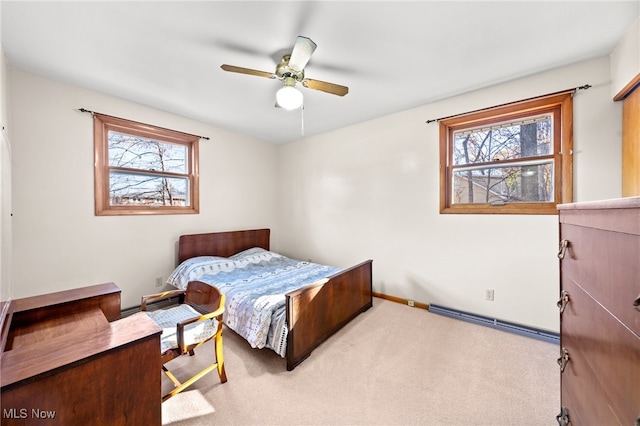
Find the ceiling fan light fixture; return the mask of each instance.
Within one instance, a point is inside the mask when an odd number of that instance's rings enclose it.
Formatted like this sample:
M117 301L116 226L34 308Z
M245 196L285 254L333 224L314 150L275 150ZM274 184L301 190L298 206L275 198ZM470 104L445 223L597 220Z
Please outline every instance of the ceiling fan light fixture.
M276 94L276 101L279 106L283 108L288 110L292 110L297 109L301 107L303 102L303 94L299 90L292 86L286 85L278 90Z
M284 82L284 86L276 94L276 107L291 110L303 108L303 94L295 87L298 82L306 88L340 96L346 95L349 91L348 87L335 84L323 81L309 79L305 77L305 68L317 46L311 39L299 35L290 54L286 54L282 56L282 60L278 63L274 72L267 72L225 64L221 65L221 69L225 71L262 77L273 79L277 79Z

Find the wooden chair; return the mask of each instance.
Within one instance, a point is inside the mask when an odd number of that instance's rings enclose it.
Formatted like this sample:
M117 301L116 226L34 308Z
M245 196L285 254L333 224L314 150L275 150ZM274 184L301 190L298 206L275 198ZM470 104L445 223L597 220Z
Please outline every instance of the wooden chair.
M172 391L162 396L163 402L182 391L208 373L216 369L222 383L227 381L224 365L222 337L222 315L224 311L225 296L215 287L200 281L193 281L188 283L186 290L174 290L142 297L141 310L146 311L148 316L163 329L161 340L161 350L162 370L176 386ZM166 365L170 361L185 354L194 355L194 349L214 338L214 362L184 382L179 381L169 370ZM163 309L159 309L152 311L147 311L148 302L160 300L177 296L179 304Z

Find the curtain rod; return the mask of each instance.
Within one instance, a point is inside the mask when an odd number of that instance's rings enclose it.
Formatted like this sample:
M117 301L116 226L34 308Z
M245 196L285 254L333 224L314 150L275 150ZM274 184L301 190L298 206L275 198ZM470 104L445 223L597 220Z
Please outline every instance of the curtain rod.
M551 93L545 95L537 96L521 100L511 102L499 105L475 110L434 119L427 120L426 123L429 124L433 122L437 122L442 120L456 117L464 115L483 111L506 106L535 99L556 95L564 93L574 92L578 90L584 90L588 89L593 86L586 84L581 86L580 86L569 89Z
M95 114L99 114L105 116L121 119L121 118L108 115L107 114L97 113L93 111L83 108L79 108L78 111L85 113L89 113L93 116ZM198 138L206 140L210 140L210 138L205 136L202 136L184 132L179 132L181 133L192 136L198 137ZM176 130L172 130L170 131L174 131Z

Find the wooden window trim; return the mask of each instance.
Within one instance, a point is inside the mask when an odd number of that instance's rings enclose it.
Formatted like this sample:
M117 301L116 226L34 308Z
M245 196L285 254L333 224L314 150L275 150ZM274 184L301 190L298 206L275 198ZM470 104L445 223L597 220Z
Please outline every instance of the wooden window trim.
M101 114L94 113L94 168L95 212L96 216L129 215L156 215L179 214L199 214L199 190L198 151L199 137L197 136L146 124ZM123 133L187 146L188 154L189 197L191 206L111 206L109 200L109 175L108 134L109 130Z
M556 205L573 202L573 91L509 104L440 120L440 213L447 214L558 214ZM550 112L554 114L554 121L560 118L560 125L554 124L554 202L542 203L508 203L498 206L486 204L451 204L452 175L451 170L453 153L452 146L452 136L454 131L484 125L490 125L509 120Z

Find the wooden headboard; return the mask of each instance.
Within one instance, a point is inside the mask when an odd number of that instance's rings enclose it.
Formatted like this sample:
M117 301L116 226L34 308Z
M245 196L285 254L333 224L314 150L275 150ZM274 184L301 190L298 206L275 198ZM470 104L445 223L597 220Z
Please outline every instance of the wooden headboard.
M241 251L254 247L259 247L270 250L270 229L256 229L254 230L248 230L197 234L183 235L179 239L178 256L178 264L187 259L198 256L215 256L228 257Z

